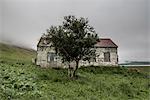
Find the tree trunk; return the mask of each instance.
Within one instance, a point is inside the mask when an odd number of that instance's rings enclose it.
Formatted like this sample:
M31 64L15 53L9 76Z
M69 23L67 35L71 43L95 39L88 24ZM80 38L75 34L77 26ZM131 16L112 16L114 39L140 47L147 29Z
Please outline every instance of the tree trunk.
M68 73L68 77L71 77L71 70L70 65L69 63Z
M73 71L73 77L76 77L76 72L78 68L79 64L79 60L77 60L76 63L75 69Z
M68 77L71 78L73 78L73 69L70 65L70 62L69 64L68 73Z
M72 75L72 69L70 65L70 61L69 63L68 66L69 64L68 73L68 77L70 77L71 79Z

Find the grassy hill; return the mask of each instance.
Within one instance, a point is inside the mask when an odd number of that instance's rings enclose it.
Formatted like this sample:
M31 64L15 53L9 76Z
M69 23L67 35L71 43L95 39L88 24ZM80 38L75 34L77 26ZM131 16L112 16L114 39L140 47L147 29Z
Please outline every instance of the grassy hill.
M9 62L14 61L20 61L27 62L31 61L32 58L35 58L36 53L37 52L31 49L27 49L25 48L12 45L11 45L0 43L0 60L7 61L7 62L11 61Z
M149 98L150 87L149 80L149 76L145 73L134 70L129 70L125 68L115 68L99 66L92 66L84 68L79 69L77 74L79 79L73 80L69 80L67 76L67 69L52 69L48 68L46 69L40 68L35 65L31 64L31 59L35 57L36 54L35 51L14 46L7 45L3 44L0 44L0 96L1 100L57 100L148 100Z

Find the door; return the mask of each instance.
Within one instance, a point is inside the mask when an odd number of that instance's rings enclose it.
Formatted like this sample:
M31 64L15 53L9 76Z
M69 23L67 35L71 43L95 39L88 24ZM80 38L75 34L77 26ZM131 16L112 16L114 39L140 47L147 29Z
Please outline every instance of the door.
M110 62L110 52L104 52L104 62Z

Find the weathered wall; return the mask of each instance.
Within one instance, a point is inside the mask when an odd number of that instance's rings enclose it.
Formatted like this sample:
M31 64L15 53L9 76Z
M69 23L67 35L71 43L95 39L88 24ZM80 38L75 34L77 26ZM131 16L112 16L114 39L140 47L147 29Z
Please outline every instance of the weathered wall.
M61 67L65 65L63 64L60 57L56 56L56 57L53 62L48 62L48 60L47 56L48 52L52 52L55 53L55 52L54 48L50 47L49 47L43 46L45 47L38 47L37 50L37 58L36 65L40 65L42 67Z
M98 60L96 61L98 65L114 65L118 64L117 58L118 60L117 48L97 48L96 53L96 54L100 55L96 58ZM110 52L110 62L104 62L104 52Z
M118 59L117 48L97 48L96 51L96 56L97 54L96 61L94 62L90 62L90 63L87 61L81 61L79 62L79 66L96 65L96 66L101 65L117 65L118 63ZM48 62L47 59L47 53L50 52L55 52L53 48L47 47L38 47L37 54L37 60L36 64L41 66L42 67L67 67L67 65L62 63L61 59L60 57L56 57L58 58L53 61L55 62ZM110 52L110 62L104 62L104 52Z
M117 65L118 63L118 59L117 48L97 48L96 50L96 54L97 58L96 56L96 62L90 62L90 63L87 61L80 61L80 66L81 66L85 65L83 66L91 65L95 65L96 66L101 65L105 65L103 66L108 65ZM110 52L110 62L104 62L104 52Z
M37 59L36 64L41 66L42 67L47 67L49 65L47 61L47 53L50 52L54 52L54 50L52 48L48 47L38 47L37 50Z

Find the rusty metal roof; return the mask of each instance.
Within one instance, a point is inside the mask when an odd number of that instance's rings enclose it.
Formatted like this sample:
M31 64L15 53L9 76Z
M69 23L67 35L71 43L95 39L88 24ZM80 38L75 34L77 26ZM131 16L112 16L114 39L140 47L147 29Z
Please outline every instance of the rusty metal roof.
M109 47L117 48L118 47L111 39L107 38L100 38L98 43L97 41L97 44L94 46L97 47L106 47L104 48ZM47 39L45 37L41 37L39 42L38 43L37 47L38 46L50 46L49 41L48 43L44 43L44 39L45 40Z
M94 46L99 47L112 47L117 48L118 47L111 39L107 38L101 38L100 37L99 42L96 42L98 43Z

